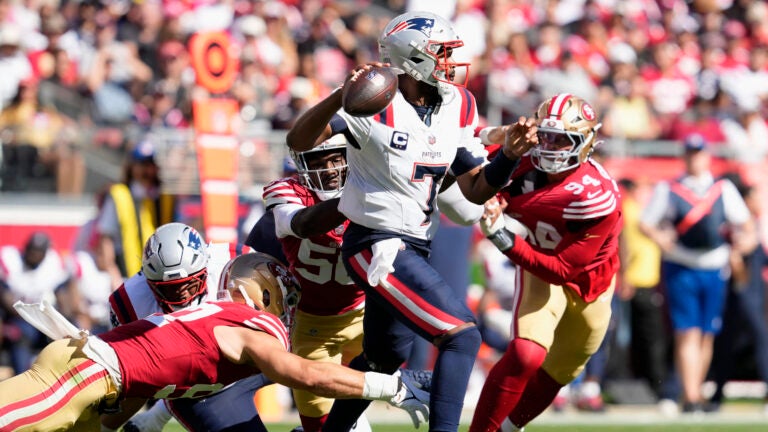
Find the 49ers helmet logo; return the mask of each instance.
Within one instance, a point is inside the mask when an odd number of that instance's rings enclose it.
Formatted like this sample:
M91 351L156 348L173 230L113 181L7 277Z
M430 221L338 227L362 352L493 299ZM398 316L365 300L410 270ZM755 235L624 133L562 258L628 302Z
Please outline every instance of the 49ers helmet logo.
M585 102L582 106L581 110L583 118L586 120L591 121L595 120L596 116L594 109L589 104Z

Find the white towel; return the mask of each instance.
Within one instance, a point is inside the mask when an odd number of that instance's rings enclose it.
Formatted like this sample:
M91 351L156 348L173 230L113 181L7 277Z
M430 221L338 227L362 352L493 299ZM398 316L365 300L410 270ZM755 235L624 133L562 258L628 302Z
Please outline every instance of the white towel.
M367 279L370 286L378 286L394 269L393 263L400 248L403 242L398 238L391 238L377 242L372 245L372 257L370 265L367 272Z
M88 335L88 331L79 329L70 322L62 315L47 301L45 299L41 302L29 304L17 301L13 306L22 318L30 324L50 338L56 340L68 337L79 339Z

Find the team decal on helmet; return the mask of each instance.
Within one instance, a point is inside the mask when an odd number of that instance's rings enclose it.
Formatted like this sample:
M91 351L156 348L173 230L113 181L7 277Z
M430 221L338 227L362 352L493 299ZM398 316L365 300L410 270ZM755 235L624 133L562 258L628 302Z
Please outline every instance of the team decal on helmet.
M424 17L414 17L401 22L396 25L390 30L386 34L387 36L400 31L408 29L413 29L422 32L425 36L429 38L431 34L435 21L431 19Z
M550 173L558 173L567 171L579 165L587 160L594 149L600 142L596 140L597 130L602 126L597 120L597 116L593 108L581 98L567 93L562 93L549 98L541 104L536 113L539 143L531 152L531 159L538 170Z

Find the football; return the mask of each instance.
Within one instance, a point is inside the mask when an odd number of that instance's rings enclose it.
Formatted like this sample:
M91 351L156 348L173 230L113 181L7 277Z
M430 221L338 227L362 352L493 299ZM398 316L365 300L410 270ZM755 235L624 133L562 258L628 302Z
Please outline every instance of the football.
M342 104L345 111L350 115L357 117L365 117L372 116L386 109L396 94L398 86L398 76L394 69L387 67L374 67L368 71L362 73L355 79L348 78L343 87L342 96Z

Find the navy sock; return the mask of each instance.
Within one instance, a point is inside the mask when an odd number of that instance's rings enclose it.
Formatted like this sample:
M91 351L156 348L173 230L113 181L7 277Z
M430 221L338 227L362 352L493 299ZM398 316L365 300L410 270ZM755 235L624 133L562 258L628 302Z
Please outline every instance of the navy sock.
M334 402L330 412L323 426L322 431L327 432L348 432L354 425L360 416L367 408L371 402L370 400L358 399L337 399ZM362 354L353 359L349 365L350 368L364 372L371 371L370 367Z
M481 337L478 328L474 326L459 332L445 340L440 347L433 375L431 394L429 431L448 431L455 432L458 428L469 378L478 351L481 344Z

